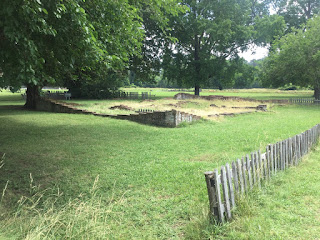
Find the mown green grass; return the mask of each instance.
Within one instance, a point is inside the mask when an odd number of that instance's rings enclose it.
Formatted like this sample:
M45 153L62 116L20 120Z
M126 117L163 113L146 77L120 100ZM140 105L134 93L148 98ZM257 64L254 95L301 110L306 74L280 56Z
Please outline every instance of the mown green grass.
M30 189L30 172L33 177L33 184L40 185L39 191L49 189L43 197L43 201L35 208L42 208L46 198L51 198L58 188L63 194L58 198L55 213L62 214L69 200L76 199L81 193L85 196L89 196L95 179L99 174L99 182L95 195L108 212L107 217L103 223L105 227L102 238L117 239L165 239L200 238L214 235L221 230L208 227L204 217L208 208L208 201L203 172L212 169L252 151L264 148L268 144L287 138L303 131L319 123L320 112L318 107L306 106L296 106L274 107L269 112L246 115L230 118L225 118L218 122L204 121L174 129L161 128L144 125L127 121L84 115L61 114L27 111L8 107L4 104L0 108L0 126L1 152L6 153L5 164L0 171L0 191L9 182L4 199L0 206L2 210L16 208L16 202L21 195L32 196ZM19 221L10 221L10 211L1 211L0 218L2 235L19 239L27 235L26 229L35 232L35 226L31 226L27 219L43 219L37 216L37 210L21 216ZM59 227L60 231L67 231L65 224Z

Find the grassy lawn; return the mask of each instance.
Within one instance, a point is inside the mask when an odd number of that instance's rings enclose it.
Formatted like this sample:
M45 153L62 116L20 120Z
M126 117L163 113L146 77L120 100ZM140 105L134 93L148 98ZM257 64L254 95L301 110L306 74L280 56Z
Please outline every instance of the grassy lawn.
M203 172L212 169L259 148L263 149L268 144L287 138L303 131L320 122L320 112L318 106L293 106L275 107L267 112L223 118L219 121L203 121L173 129L153 127L127 121L84 115L61 114L27 111L7 106L23 104L21 97L1 92L0 97L0 152L5 154L4 165L0 170L0 190L6 189L0 204L0 235L17 239L44 239L67 238L68 234L75 237L69 239L86 239L89 235L95 239L192 239L213 236L230 239L219 232L227 229L232 238L255 239L255 235L246 235L241 217L229 225L221 227L208 227L206 217L208 202ZM261 195L257 195L259 200L271 196L278 196L276 186L280 186L287 179L279 177L274 187L270 185ZM254 220L253 212L266 202L254 200L256 207L249 211L239 212L243 219L251 218L258 224L260 220ZM31 197L18 207L15 202L23 195ZM11 213L12 207L19 212L14 219ZM283 209L290 212L290 203ZM266 216L268 223L272 228L271 220ZM277 205L282 212L281 202ZM260 228L268 230L267 225ZM250 225L248 219L246 228Z

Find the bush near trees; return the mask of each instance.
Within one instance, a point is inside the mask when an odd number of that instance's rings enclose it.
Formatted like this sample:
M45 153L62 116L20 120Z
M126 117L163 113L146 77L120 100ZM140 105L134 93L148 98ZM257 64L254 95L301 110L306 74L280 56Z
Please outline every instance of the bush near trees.
M320 62L320 17L315 17L307 21L309 22L300 29L295 29L290 33L284 36L279 40L274 43L273 50L263 64L262 69L262 77L265 85L276 87L291 83L297 85L304 87L312 86L314 90L314 95L316 99L320 99L320 74L319 70Z

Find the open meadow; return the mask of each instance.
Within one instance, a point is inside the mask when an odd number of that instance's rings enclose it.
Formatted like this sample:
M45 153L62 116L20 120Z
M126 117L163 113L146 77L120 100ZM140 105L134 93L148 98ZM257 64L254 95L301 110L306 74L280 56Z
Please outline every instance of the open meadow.
M3 91L0 95L0 154L3 164L0 170L0 239L306 239L306 233L310 234L310 239L316 239L320 230L319 218L315 216L319 211L319 148L307 157L301 165L278 175L260 192L254 192L242 201L234 221L223 226L215 226L209 223L207 191L203 173L258 149L264 150L266 145L282 140L306 130L320 122L320 106L305 106L268 104L268 111L201 121L190 124L184 124L177 128L164 128L144 125L124 120L119 120L88 115L64 114L30 111L22 109L23 101L20 94L13 94ZM294 97L312 97L312 91L282 91L264 90L203 91L202 95L218 95L248 97L259 99L286 99ZM138 101L118 100L71 100L90 109L96 106L106 108L120 103L134 106ZM173 103L168 99L178 92L153 89L158 100L168 104ZM199 103L196 107L188 106L199 112L205 108ZM135 89L131 91L147 91L152 90Z

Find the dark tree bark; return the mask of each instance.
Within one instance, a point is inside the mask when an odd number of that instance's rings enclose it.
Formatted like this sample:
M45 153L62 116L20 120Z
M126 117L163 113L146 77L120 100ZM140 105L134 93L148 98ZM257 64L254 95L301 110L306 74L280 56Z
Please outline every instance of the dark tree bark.
M200 94L200 87L199 86L195 86L195 95L199 96Z
M201 78L200 69L200 41L197 34L195 36L195 43L194 47L195 47L194 53L195 67L195 95L199 96L200 95L200 91L199 80Z
M30 109L36 109L36 105L37 103L40 99L40 89L42 89L38 86L30 84L27 85L26 98L26 102L24 106L25 108Z
M314 96L316 100L320 100L320 87L314 87Z

